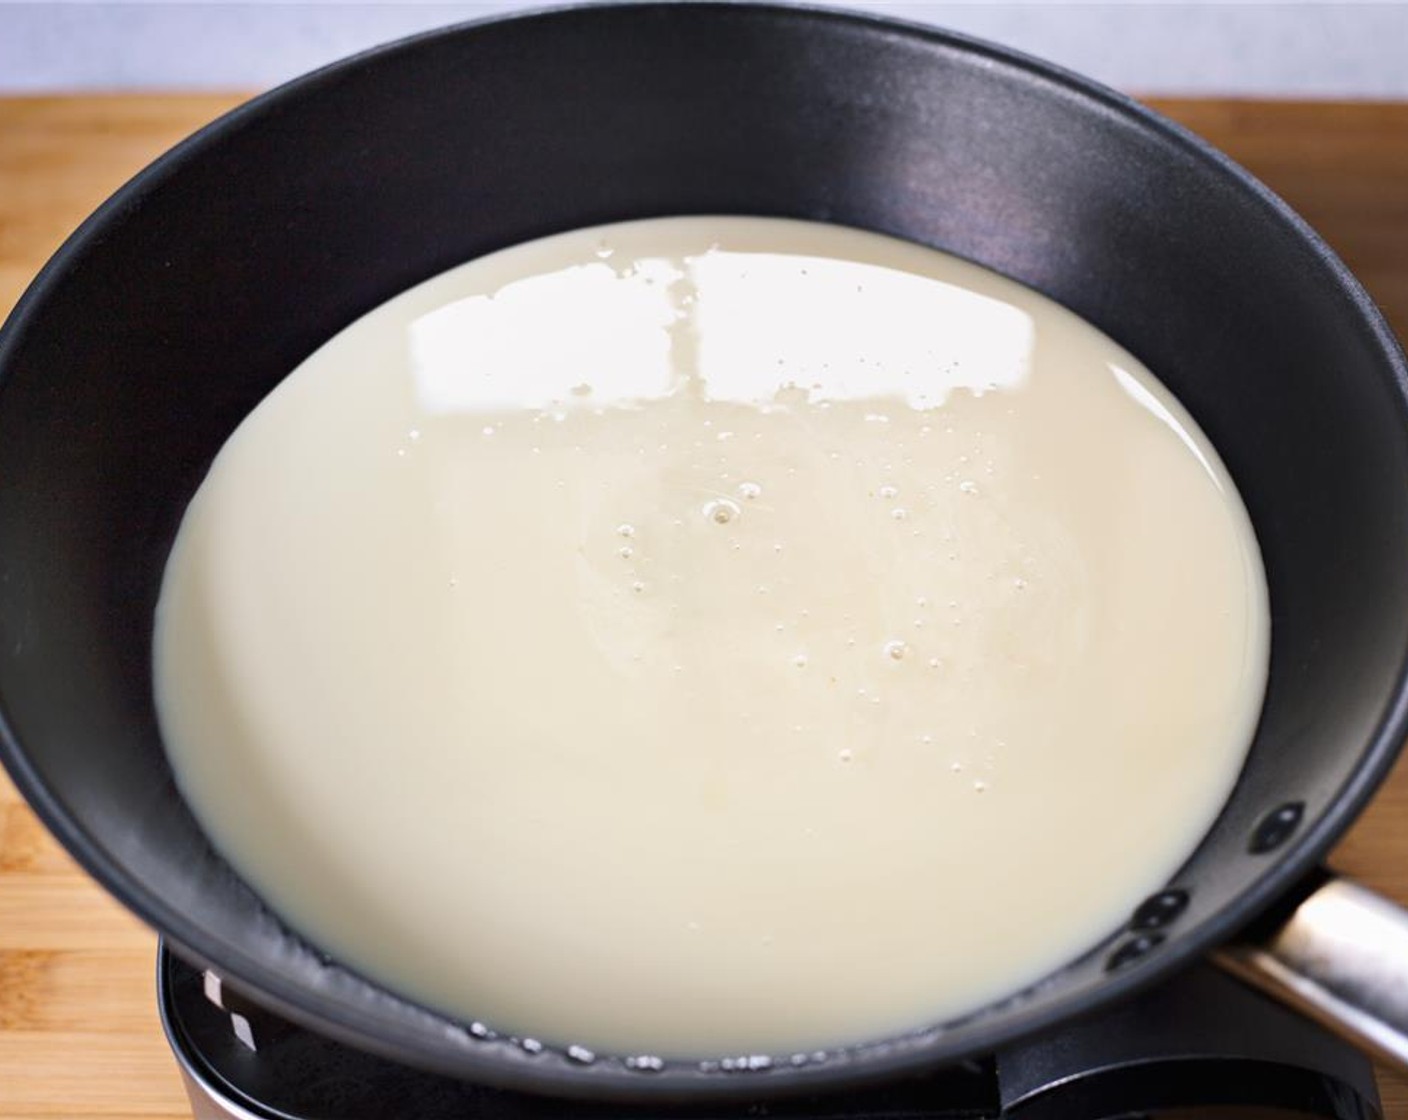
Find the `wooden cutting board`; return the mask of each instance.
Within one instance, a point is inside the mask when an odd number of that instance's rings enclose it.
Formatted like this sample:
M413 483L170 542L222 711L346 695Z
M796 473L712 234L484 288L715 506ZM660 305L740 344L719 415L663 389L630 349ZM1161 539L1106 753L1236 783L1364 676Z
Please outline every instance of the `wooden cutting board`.
M39 826L5 778L0 774L0 1120L103 1117L136 1120L189 1116L189 1110L157 1023L153 989L154 937L87 879ZM1399 336L1408 339L1408 104L1183 101L1158 102L1157 107L1203 135L1250 169L1290 202L1334 247L1382 305ZM0 315L6 314L35 272L78 222L130 175L185 135L242 100L236 95L0 98ZM1404 765L1336 853L1335 865L1408 904L1408 769ZM1408 1120L1408 1081L1386 1073L1381 1079L1389 1120Z

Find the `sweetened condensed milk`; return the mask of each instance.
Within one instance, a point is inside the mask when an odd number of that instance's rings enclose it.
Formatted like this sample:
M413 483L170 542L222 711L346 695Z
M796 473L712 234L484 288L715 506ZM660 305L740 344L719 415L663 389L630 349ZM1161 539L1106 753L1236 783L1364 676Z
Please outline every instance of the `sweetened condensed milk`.
M161 726L181 789L220 851L284 919L343 963L424 1004L516 1034L606 1051L684 1056L789 1052L890 1034L964 1013L1040 979L1111 933L1186 860L1230 794L1255 726L1267 668L1267 597L1256 543L1232 480L1187 413L1132 355L1057 304L977 266L916 245L839 227L780 220L692 216L570 232L475 260L404 293L346 328L297 368L234 432L189 508L168 566L156 622L155 679Z

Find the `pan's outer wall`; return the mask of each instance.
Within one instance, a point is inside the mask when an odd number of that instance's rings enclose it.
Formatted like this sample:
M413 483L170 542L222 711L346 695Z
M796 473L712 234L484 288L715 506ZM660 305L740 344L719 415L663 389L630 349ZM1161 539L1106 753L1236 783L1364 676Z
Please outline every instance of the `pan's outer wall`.
M1408 451L1403 358L1366 296L1306 228L1251 180L1173 126L1090 84L989 47L863 17L758 7L668 4L570 11L448 30L337 65L240 108L137 177L75 235L31 288L0 336L0 704L5 764L51 828L98 879L185 950L310 1027L405 1062L494 1084L598 1097L755 1096L873 1078L980 1050L1131 990L1207 949L1289 888L1352 818L1391 764L1404 730L1403 660L1408 641ZM1085 316L1140 356L1182 399L1222 452L1251 512L1265 555L1273 613L1272 681L1252 758L1226 813L1176 883L1191 899L1147 954L1111 974L1107 959L1136 935L1122 934L1033 991L948 1028L794 1067L784 1055L746 1075L675 1064L644 1074L611 1057L587 1064L474 1035L360 981L287 932L213 853L176 794L159 745L150 695L150 620L163 562L180 513L216 449L245 413L320 341L391 295L471 256L572 227L637 217L707 212L802 216L898 234L967 256L1042 290ZM1248 852L1256 822L1286 803L1305 806L1294 835L1271 853Z

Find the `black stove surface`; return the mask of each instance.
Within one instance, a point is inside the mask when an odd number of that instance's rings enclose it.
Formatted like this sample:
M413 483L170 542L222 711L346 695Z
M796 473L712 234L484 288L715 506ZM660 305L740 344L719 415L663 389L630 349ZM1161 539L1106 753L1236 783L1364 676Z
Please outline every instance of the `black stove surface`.
M1209 968L1191 970L1160 989L1107 1013L979 1061L860 1091L735 1105L633 1107L575 1102L498 1090L425 1073L349 1048L274 1017L163 949L158 967L162 1017L179 1060L210 1096L262 1120L658 1120L739 1120L762 1117L832 1120L950 1120L1011 1117L1017 1120L1213 1120L1323 1117L1332 1120L1378 1120L1381 1114L1371 1066L1364 1056L1312 1024Z

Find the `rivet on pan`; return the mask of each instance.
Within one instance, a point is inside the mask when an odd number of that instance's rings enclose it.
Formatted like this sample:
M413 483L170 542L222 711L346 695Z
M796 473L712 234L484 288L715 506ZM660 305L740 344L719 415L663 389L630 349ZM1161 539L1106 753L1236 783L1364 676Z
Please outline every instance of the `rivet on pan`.
M628 1056L625 1063L628 1069L645 1072L657 1072L663 1069L664 1063L661 1058L651 1055Z
M223 980L218 974L210 970L205 970L202 975L203 983L203 991L206 999L215 1006L223 1010L224 1006L223 997Z
M1296 801L1283 804L1265 815L1254 829L1249 844L1249 851L1254 854L1262 854L1270 852L1284 844L1296 830L1303 818L1305 806L1303 802Z
M1150 930L1165 927L1182 915L1189 903L1188 893L1180 888L1164 891L1149 897L1136 909L1129 927L1134 930Z
M789 1064L794 1067L799 1067L804 1066L810 1061L810 1057L805 1053L794 1053L789 1060Z
M584 1065L591 1064L596 1061L596 1056L594 1052L584 1046L573 1044L566 1049L567 1057L573 1062Z
M719 1072L721 1068L721 1062L714 1060L705 1060L698 1063L698 1068L700 1072L707 1074L711 1074Z
M1126 942L1113 952L1108 959L1105 967L1107 972L1119 970L1140 959L1164 941L1164 935L1156 932L1142 934Z
M538 1040L531 1038L524 1038L518 1041L519 1047L525 1052L529 1054L534 1055L541 1053L543 1049L543 1044Z
M496 1036L496 1032L483 1023L478 1021L471 1022L467 1029L468 1033L473 1037L479 1040L493 1040Z

